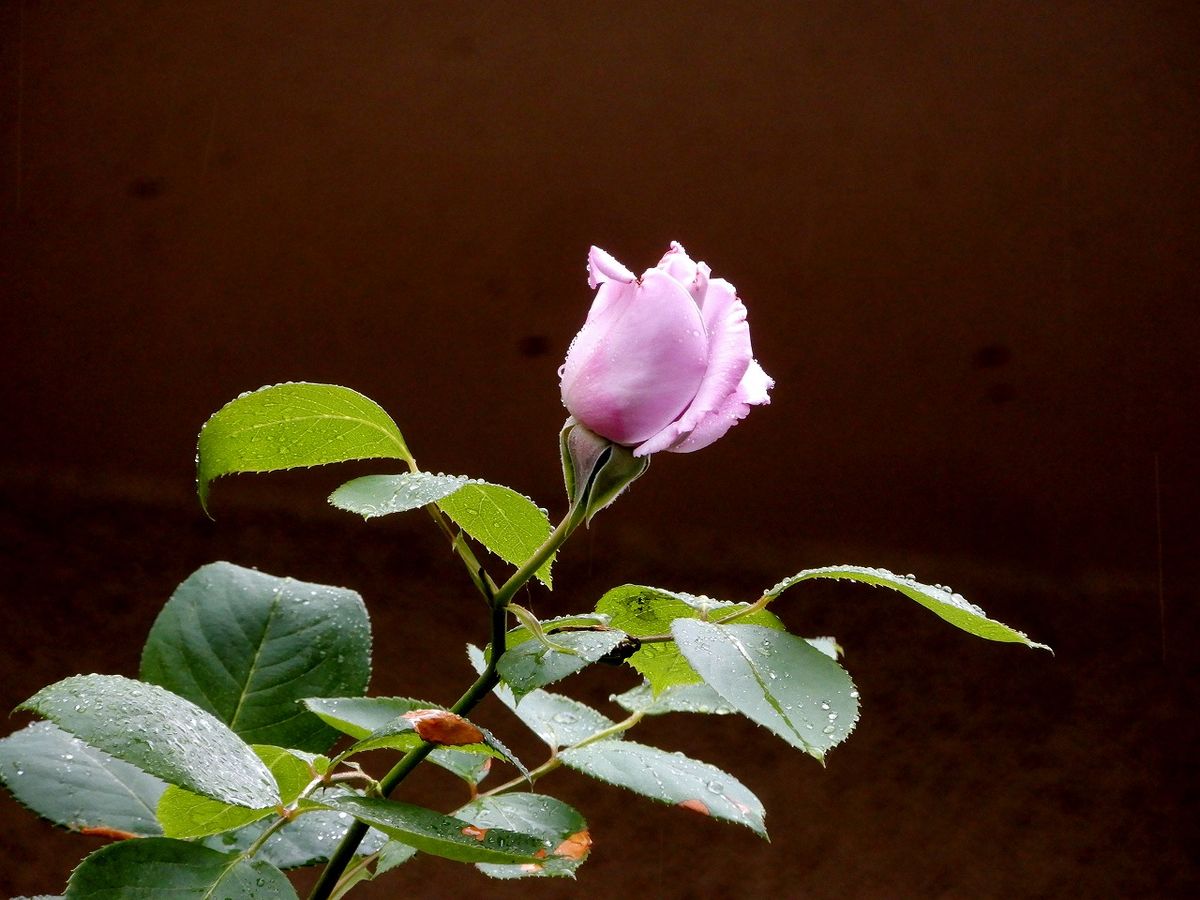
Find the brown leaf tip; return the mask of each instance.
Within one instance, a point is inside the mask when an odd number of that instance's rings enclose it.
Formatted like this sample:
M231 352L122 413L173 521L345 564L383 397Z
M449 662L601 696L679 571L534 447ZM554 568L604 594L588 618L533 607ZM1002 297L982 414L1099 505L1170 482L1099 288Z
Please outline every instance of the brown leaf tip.
M707 816L711 815L710 811L707 805L698 799L688 799L677 804L678 806L698 813Z
M578 861L583 859L588 855L592 842L588 830L583 830L569 836L558 846L554 852L556 856Z
M88 826L79 829L79 833L86 835L102 837L118 840L137 839L139 835L126 831L105 826Z
M484 736L480 729L462 717L446 710L436 709L419 709L404 713L402 717L412 722L417 733L422 739L431 743L453 746L480 743L484 742Z

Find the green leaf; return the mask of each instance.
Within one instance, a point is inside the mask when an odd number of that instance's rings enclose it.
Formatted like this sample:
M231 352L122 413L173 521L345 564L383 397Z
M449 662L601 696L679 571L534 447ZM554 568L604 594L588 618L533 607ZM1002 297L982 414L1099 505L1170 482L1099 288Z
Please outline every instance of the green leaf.
M789 588L800 582L811 579L853 580L898 591L962 630L988 640L1003 642L1021 643L1032 648L1052 649L1047 645L1032 641L1025 634L999 622L988 618L980 607L969 602L961 595L942 585L928 585L917 582L911 575L899 576L885 569L856 566L832 566L805 570L778 583L765 594L772 600Z
M721 715L737 712L712 688L704 683L675 685L666 688L656 695L649 683L644 683L623 693L609 698L631 713L639 712L645 715L658 715L674 712L684 712Z
M541 850L549 852L545 842L536 837L493 828L484 832L467 822L407 803L366 797L342 797L323 801L328 808L347 813L387 834L392 838L426 853L462 862L522 863L538 862L536 853Z
M752 720L778 735L790 744L819 759L849 735L858 719L858 693L843 667L803 639L756 625L715 625L694 620L678 620L671 626L678 646L697 671L730 705Z
M177 838L196 838L232 830L277 813L273 807L254 810L222 803L175 786L170 786L163 794L157 806L157 817L166 836ZM269 768L279 787L282 805L292 804L313 777L313 772L305 762L281 748L264 745L251 747L255 753Z
M330 495L329 502L337 508L360 515L367 519L420 508L440 500L457 491L469 481L466 477L420 472L413 472L397 475L374 475L357 478L345 483Z
M616 725L613 721L592 707L563 695L538 689L532 690L517 701L512 691L505 684L499 684L493 693L528 727L553 749L578 743ZM468 655L477 673L481 673L485 666L483 651L472 645L468 645Z
M162 781L89 745L48 722L36 722L0 741L0 778L18 801L43 818L76 831L103 829L143 836L162 834L153 812L166 786Z
M711 765L685 756L629 741L603 740L562 751L559 757L565 765L589 776L660 801L681 806L702 814L744 825L765 838L764 810L758 798L734 777Z
M587 857L590 840L587 823L578 811L553 797L531 793L514 793L488 797L479 797L457 810L455 816L481 828L500 828L540 838L550 847L561 848L562 853L550 853L539 864L505 865L478 862L477 867L488 876L503 879L530 877L573 877L575 871Z
M115 675L75 675L43 689L18 707L41 715L89 744L168 782L234 805L257 808L279 804L279 791L267 767L238 736L200 707L162 688Z
M750 604L719 601L707 597L637 585L623 585L607 592L597 604L596 611L609 615L612 627L620 629L635 637L668 634L673 621L680 618L717 620L746 609ZM628 663L645 677L656 693L672 685L699 683L701 679L672 642L647 643L629 658ZM737 621L781 630L785 627L772 613L762 610L743 616Z
M280 869L287 870L325 862L340 842L349 823L347 815L319 808L296 816L269 837L255 858L267 860ZM203 845L224 852L245 852L274 820L260 820L239 829L202 839ZM388 842L387 837L375 829L370 829L356 851L356 855L363 856L376 852ZM350 791L340 787L325 789L319 796L351 795Z
M551 639L555 645L569 648L570 653L551 649L544 641L535 639L527 641L505 652L498 661L497 671L518 698L534 689L561 679L595 662L610 652L625 639L625 633L615 630L566 632L554 634Z
M303 702L306 707L329 725L359 741L403 714L418 709L443 708L436 704L411 698L389 697L342 697L338 698L306 698ZM490 758L455 749L439 748L430 752L429 761L451 772L470 784L476 785L486 776L491 764Z
M397 426L383 409L368 398L346 387L300 382L269 386L240 395L209 418L200 431L197 458L197 484L201 503L206 510L210 483L218 477L234 473L274 471L361 459L388 458L416 465Z
M369 619L361 597L354 591L277 577L221 561L201 567L178 587L152 626L142 655L141 678L170 690L209 711L247 741L321 752L329 748L338 734L297 704L300 698L363 693L370 675L371 639Z
M438 501L438 505L463 531L510 564L520 566L530 559L551 534L551 527L547 514L528 498L507 487L471 479L452 494ZM551 568L554 559L553 555L537 571L536 576L548 587L552 587Z
M295 900L297 895L285 876L271 864L262 860L247 860L187 842L165 838L148 838L121 842L104 847L87 857L71 875L64 900L159 900L168 896L175 900L210 900L214 898L253 898L257 900Z

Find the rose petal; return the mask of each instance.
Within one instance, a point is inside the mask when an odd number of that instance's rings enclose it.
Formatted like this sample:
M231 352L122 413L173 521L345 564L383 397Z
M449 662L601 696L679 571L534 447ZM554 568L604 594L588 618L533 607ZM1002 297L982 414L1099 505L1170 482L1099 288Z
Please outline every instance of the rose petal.
M695 397L682 416L636 449L635 456L641 456L673 448L690 434L699 423L718 411L724 411L730 398L735 395L752 359L751 342L745 307L737 297L733 286L723 279L713 279L708 285L702 312L709 338L708 366Z
M621 298L607 303L600 314L591 315L569 350L561 384L563 399L570 413L595 432L618 443L632 445L641 443L670 424L690 405L702 381L708 360L708 343L699 309L686 291L667 273L651 269L629 297L630 286L621 285Z
M770 402L768 391L774 386L774 382L765 372L757 362L752 360L736 392L718 409L705 415L685 437L667 449L672 452L685 453L702 449L717 440L748 414L751 405L764 405ZM640 447L634 454L639 455Z
M559 370L561 391L565 405L568 397L578 394L576 387L583 364L605 349L599 345L604 342L611 328L637 296L638 284L615 281L607 281L602 283L590 308L584 325L571 342L563 365Z
M672 241L669 249L657 265L658 270L664 271L686 288L695 280L697 273L697 264L690 258L681 244L676 241Z
M615 281L627 283L631 283L636 280L634 275L618 261L607 252L593 245L589 250L588 267L588 283L593 290L606 281Z

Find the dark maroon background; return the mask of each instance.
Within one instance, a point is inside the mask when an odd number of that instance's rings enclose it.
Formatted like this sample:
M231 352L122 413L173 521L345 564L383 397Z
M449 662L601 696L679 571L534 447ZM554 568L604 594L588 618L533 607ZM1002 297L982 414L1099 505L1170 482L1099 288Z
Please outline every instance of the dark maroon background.
M507 482L561 512L556 369L587 308L584 256L594 242L641 271L675 238L737 285L749 308L757 356L777 383L772 402L702 454L658 456L650 474L563 557L559 592L529 598L543 612L584 608L608 586L630 580L742 599L799 567L845 561L880 564L952 584L993 613L1057 647L1057 657L975 641L901 600L851 586L798 588L780 611L799 632L836 632L865 699L859 732L821 768L744 722L677 719L647 724L645 737L726 766L765 798L774 843L563 775L546 784L588 813L597 847L578 885L503 886L499 895L764 896L1169 896L1195 888L1195 739L1197 478L1199 19L1194 3L646 4L0 3L0 287L4 324L0 512L8 651L0 706L11 708L45 683L82 670L133 673L144 632L176 582L215 557L362 590L377 620L377 690L452 700L468 676L459 648L483 635L453 567L420 520L364 524L326 509L323 495L367 466L219 483L210 524L190 497L193 437L206 416L240 391L287 379L346 383L390 409L425 467ZM6 799L0 807L0 890L56 892L89 840L54 832ZM425 859L374 895L478 896L492 886L472 871ZM597 702L632 681L620 671L581 675L577 689ZM436 772L408 790L429 803L448 803ZM501 709L480 714L521 743Z

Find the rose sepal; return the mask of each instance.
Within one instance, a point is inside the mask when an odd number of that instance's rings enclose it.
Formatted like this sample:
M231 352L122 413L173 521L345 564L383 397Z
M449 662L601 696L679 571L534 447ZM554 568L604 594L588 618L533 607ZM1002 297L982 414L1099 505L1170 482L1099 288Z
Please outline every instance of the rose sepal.
M566 491L573 510L581 510L585 522L589 524L593 516L616 500L619 495L648 469L651 457L635 457L630 449L599 436L570 416L560 432L560 447Z

